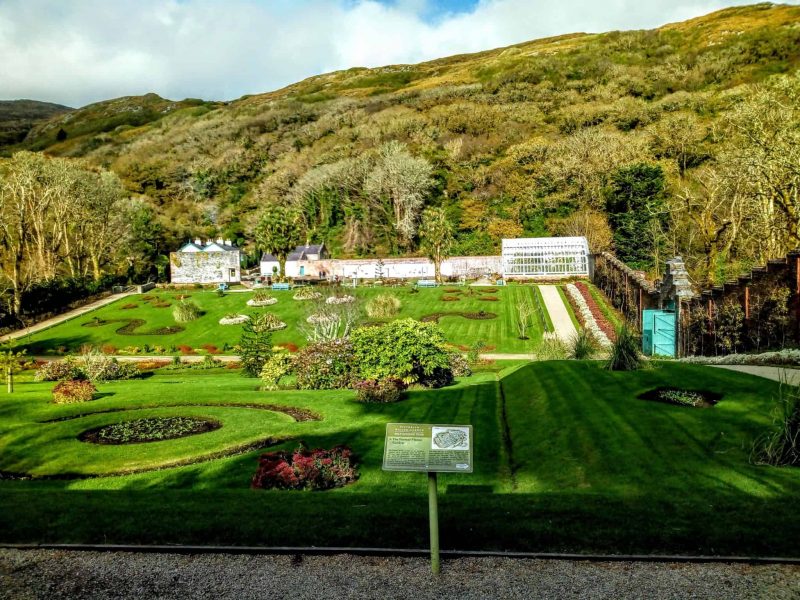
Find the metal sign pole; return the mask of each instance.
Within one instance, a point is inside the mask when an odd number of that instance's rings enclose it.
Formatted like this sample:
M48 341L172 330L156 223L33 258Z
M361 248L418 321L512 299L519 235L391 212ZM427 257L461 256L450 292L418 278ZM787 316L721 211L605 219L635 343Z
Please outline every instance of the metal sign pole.
M429 509L430 539L431 567L432 574L440 574L440 557L438 517L438 501L437 478L436 472L428 472Z

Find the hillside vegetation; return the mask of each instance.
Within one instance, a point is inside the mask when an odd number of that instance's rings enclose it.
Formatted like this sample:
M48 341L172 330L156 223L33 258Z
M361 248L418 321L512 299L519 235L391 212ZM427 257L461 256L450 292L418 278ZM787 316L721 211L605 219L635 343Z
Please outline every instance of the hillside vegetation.
M67 112L73 109L62 105L31 100L0 100L0 148L7 145L18 144L24 140L34 125L55 115Z
M716 282L797 245L800 216L798 152L800 80L800 7L761 4L731 9L654 30L564 35L475 54L374 69L356 68L313 77L284 89L227 103L171 102L152 95L99 103L53 119L33 129L21 145L5 148L6 154L25 147L67 157L83 157L118 174L126 188L152 207L152 228L161 238L148 247L171 248L189 237L221 234L252 246L252 233L258 211L268 204L292 205L302 210L306 239L326 242L336 256L417 252L416 222L424 206L443 206L457 233L454 253L479 254L497 251L501 237L524 235L587 234L595 251L613 247L630 264L657 273L665 256L682 253L696 278ZM60 128L67 138L55 139Z

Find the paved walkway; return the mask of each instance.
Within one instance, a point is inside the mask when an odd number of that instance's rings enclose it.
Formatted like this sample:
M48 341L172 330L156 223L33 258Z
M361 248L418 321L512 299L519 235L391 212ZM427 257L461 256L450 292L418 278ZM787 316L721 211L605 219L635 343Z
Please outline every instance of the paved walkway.
M113 294L70 311L57 315L53 317L37 323L29 327L0 336L0 342L16 339L38 332L76 317L87 313L103 306L107 305L137 292L126 292L118 294Z
M721 368L748 374L794 385L800 385L800 369L780 367L745 365L709 365L717 368Z
M544 303L554 327L556 337L563 342L568 342L572 336L576 333L576 329L556 286L552 285L539 285L539 287Z

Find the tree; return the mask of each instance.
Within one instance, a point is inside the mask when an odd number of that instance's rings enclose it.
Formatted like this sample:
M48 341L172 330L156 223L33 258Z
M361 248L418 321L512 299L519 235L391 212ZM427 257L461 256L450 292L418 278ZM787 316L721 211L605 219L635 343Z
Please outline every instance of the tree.
M535 313L535 309L533 304L527 294L520 298L516 298L515 309L515 324L517 328L518 336L519 340L527 340L528 338L527 332L532 323L532 320Z
M433 262L435 271L435 278L437 282L441 282L441 263L450 256L454 241L452 227L443 208L426 208L423 213L419 233L422 249Z
M66 140L68 136L67 132L62 128L60 128L57 133L56 136L56 140L60 142Z
M300 241L301 232L297 213L290 209L275 205L269 205L262 213L255 232L257 244L259 248L275 256L278 260L280 267L280 274L285 277L285 264L288 257Z
M250 377L259 377L264 365L273 354L271 332L267 318L268 314L247 321L243 326L243 330L239 345L239 352L243 373Z
M14 390L14 375L22 370L22 361L25 355L25 351L16 352L9 346L4 350L0 350L0 367L7 384L7 390L10 395Z
M603 253L611 248L613 236L606 215L601 212L587 207L574 212L567 217L551 219L547 225L554 235L571 237L576 236L586 238L591 252L596 253Z
M666 223L665 181L661 166L641 163L618 169L612 174L611 183L606 193L606 205L613 232L614 245L618 258L633 268L644 269L658 268L664 240L664 231Z

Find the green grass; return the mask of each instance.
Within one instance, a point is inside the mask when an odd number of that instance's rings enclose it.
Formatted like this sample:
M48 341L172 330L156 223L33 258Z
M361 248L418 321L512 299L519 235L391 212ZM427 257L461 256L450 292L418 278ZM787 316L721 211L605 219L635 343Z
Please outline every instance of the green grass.
M753 439L771 427L777 384L731 371L676 363L657 363L653 368L631 373L611 373L592 362L559 361L546 363L494 365L442 390L412 391L407 399L391 405L361 405L350 391L257 391L257 382L227 370L158 372L149 379L101 384L101 397L85 405L53 405L48 401L51 384L33 383L25 373L14 396L0 392L0 471L69 478L0 482L0 542L39 542L165 543L425 547L427 540L425 475L380 470L386 422L472 423L476 442L474 474L440 476L440 521L444 548L552 551L726 554L799 556L800 517L795 509L800 487L800 470L753 466L747 461ZM287 439L277 447L350 445L359 458L361 478L353 485L326 493L248 490L259 450L222 458L212 458L269 436ZM85 444L75 438L84 429L129 419L182 415L215 418L223 428L183 439L116 447ZM687 389L704 389L724 394L715 408L694 409L636 399L641 392L678 382ZM300 407L320 414L322 421L295 422L285 414L251 407L265 404ZM169 468L174 462L200 459L205 462ZM80 414L77 419L41 422Z
M580 330L581 326L579 322L574 313L572 306L567 297L563 286L559 285L555 287L557 287L559 295L565 307L576 330Z
M314 309L314 302L293 300L293 291L273 292L280 300L277 304L264 308L247 308L246 303L252 293L229 293L220 298L214 292L189 290L185 292L206 313L194 322L176 324L172 312L180 292L163 292L147 294L171 305L159 309L139 295L130 296L92 312L20 340L20 345L32 355L54 354L58 351L76 352L84 345L111 345L120 351L137 349L141 352L146 344L152 353L155 346L159 346L168 353L181 344L198 349L204 344L213 344L221 351L226 344L231 347L239 342L242 326L220 326L219 319L229 313L258 314L271 311L289 326L273 334L274 343L290 342L301 346L306 343L302 329L306 318ZM419 318L436 312L477 312L481 310L497 314L497 318L489 320L472 320L457 316L446 316L439 320L449 342L469 347L481 339L498 352L528 352L540 342L542 334L541 327L531 328L528 340L518 340L514 321L514 299L533 293L534 287L521 285L497 289L496 293L489 294L464 286L458 301L448 302L439 300L451 288L423 289L414 295L409 292L410 288L360 288L343 290L349 294L354 294L362 307L370 297L383 293L393 293L401 299L402 305L398 318L410 317ZM115 331L125 325L118 319L141 319L147 322L132 335L121 335ZM185 331L164 335L145 335L140 333L177 325L184 327ZM95 318L109 322L99 327L86 327ZM499 298L496 302L479 300L487 295ZM136 308L124 309L127 304L135 304Z

